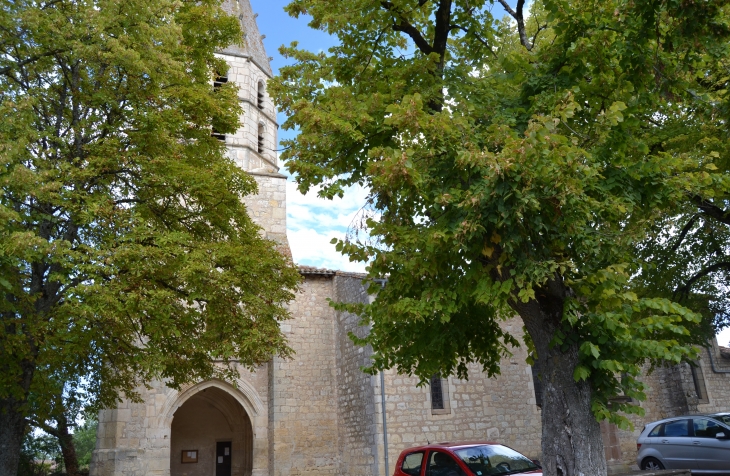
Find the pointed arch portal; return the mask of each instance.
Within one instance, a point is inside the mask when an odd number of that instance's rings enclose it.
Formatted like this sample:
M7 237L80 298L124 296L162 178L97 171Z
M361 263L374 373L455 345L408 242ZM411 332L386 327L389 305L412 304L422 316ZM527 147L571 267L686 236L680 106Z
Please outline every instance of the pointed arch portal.
M172 417L171 425L170 458L170 476L251 476L253 467L253 432L251 418L237 398L222 385L209 385L191 389L181 395ZM237 391L231 388L232 393Z

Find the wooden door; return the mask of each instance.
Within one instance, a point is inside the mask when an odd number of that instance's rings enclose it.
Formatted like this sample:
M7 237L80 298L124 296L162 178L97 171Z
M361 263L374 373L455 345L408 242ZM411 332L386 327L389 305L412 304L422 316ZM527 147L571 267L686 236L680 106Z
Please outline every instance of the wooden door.
M232 471L231 470L232 466L231 462L232 452L232 445L230 441L226 442L217 442L216 449L216 476L231 476Z

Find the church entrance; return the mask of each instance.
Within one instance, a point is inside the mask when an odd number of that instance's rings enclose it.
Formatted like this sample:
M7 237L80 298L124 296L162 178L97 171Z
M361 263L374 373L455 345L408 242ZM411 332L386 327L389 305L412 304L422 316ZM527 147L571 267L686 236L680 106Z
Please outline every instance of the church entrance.
M252 471L253 433L250 419L243 407L225 390L215 387L207 387L189 398L175 412L171 426L170 476L250 476Z

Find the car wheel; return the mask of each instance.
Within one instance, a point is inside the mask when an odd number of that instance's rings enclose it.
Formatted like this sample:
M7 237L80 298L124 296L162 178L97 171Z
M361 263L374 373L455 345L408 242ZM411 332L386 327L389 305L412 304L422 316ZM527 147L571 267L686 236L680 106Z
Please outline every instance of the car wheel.
M658 459L651 457L647 457L642 461L641 470L661 470L665 469L662 463Z

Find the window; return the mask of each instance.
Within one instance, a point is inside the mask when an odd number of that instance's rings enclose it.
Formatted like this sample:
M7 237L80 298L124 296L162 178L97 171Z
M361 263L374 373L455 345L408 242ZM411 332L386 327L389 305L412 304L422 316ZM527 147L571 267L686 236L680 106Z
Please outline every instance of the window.
M433 410L444 410L443 387L440 372L431 377L431 406Z
M658 425L650 432L648 436L651 437L659 437L663 435L664 428L664 424L659 424L661 425Z
M690 365L695 392L698 399L698 403L709 403L709 399L707 393L703 372L699 362Z
M459 466L455 459L450 456L449 454L437 451L432 451L430 455L427 469L426 476L467 476Z
M219 89L224 84L228 82L228 77L224 75L217 75L214 81L214 89Z
M214 92L221 88L224 84L228 82L228 77L224 75L217 74L213 84ZM221 141L225 141L225 134L220 133L216 131L215 127L212 127L211 137L212 136Z
M259 81L258 85L257 100L257 107L261 110L265 109L264 108L265 88L263 81Z
M260 123L258 127L258 133L257 152L259 153L263 153L264 151L264 125Z
M694 432L694 436L702 438L716 438L717 432L728 432L720 424L714 421L705 419L693 419Z
M684 437L689 436L689 425L688 427L689 420L678 420L680 421L669 422L664 425L664 437Z
M542 406L543 395L542 386L539 374L539 367L537 362L535 362L531 367L534 388L536 405L541 408Z
M517 473L524 474L539 469L538 465L520 453L504 446L503 445L487 445L473 446L454 450L458 458L471 470L471 474L485 476L494 476L512 473Z
M451 413L448 388L448 380L442 378L440 372L432 376L430 383L431 411L432 415L447 414Z
M401 468L402 472L412 476L420 476L421 472L422 463L424 458L424 453L422 452L408 454L404 459Z

